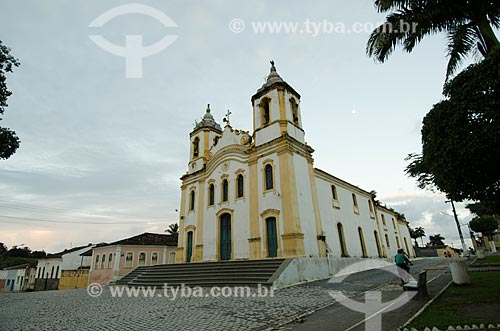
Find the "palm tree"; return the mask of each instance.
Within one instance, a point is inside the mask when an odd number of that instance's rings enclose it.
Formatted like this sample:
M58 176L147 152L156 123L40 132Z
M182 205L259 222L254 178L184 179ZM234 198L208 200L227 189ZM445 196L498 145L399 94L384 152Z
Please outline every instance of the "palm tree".
M430 241L430 245L433 246L440 246L444 245L444 239L446 239L439 234L435 234L437 235L431 236L429 237Z
M417 227L419 228L415 228L415 234L417 238L421 238L422 246L424 246L423 240L424 239L422 238L426 236L425 231L425 229L421 227Z
M453 74L465 58L472 53L479 53L486 57L500 43L494 32L494 28L500 28L500 1L496 0L374 0L378 12L389 12L385 22L371 33L367 45L367 54L380 62L385 62L397 45L402 45L405 51L411 52L420 41L427 36L442 32L447 33L447 45L449 60L447 71L447 79Z
M170 224L167 230L164 230L168 233L174 237L178 238L179 227L177 223L172 223L174 224Z

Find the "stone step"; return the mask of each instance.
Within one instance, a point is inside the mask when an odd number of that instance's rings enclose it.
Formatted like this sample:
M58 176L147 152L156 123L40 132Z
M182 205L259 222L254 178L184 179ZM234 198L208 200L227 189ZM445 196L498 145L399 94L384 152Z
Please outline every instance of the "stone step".
M171 284L177 286L185 285L186 286L238 286L264 284L269 284L271 278L283 263L286 259L268 259L264 260L254 260L211 262L193 263L173 264L139 267L118 281L118 285L163 287L165 283Z

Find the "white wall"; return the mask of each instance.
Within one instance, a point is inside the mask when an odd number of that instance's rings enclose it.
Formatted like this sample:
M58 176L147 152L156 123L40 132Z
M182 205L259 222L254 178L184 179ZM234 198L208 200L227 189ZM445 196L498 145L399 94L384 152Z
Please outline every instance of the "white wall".
M81 266L87 267L91 265L91 261L92 257L90 256L83 257L79 255L85 252L95 246L95 245L90 247L86 247L76 251L62 255L61 270L75 270L79 268Z
M46 259L38 259L36 278L40 278L42 279L47 278L60 278L61 272L61 268L62 258L50 258ZM44 274L40 273L44 270ZM59 271L56 273L57 269ZM51 271L52 273L52 277L51 276Z

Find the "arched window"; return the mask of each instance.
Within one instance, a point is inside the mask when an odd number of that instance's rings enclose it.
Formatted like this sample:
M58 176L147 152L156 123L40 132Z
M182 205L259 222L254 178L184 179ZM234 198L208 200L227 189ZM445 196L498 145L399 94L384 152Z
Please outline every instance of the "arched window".
M266 190L270 190L274 188L273 175L273 169L272 165L268 164L265 167L265 188Z
M133 265L133 254L132 252L128 252L126 255L125 267L127 268L131 268Z
M215 192L214 188L214 184L210 184L209 187L209 195L208 204L209 206L213 206L214 204Z
M198 157L199 155L199 139L197 136L193 141L193 158Z
M358 207L358 204L356 195L353 193L352 195L353 203L354 207Z
M193 189L190 193L189 210L192 211L194 210L195 206L195 193Z
M332 195L333 200L338 200L337 191L335 185L331 185Z
M141 252L140 254L139 252L139 257L138 266L144 266L145 264L146 258L146 254L145 252Z
M101 265L101 269L104 269L105 267L106 254L103 254L102 257Z
M390 247L390 243L389 238L387 234L385 234L386 244L389 249Z
M59 270L59 266L56 267L55 278L58 278Z
M382 224L383 222L384 228L386 226L386 222L384 214L381 214Z
M369 210L372 214L373 210L373 205L371 200L368 200L369 208Z
M54 268L54 266L52 266L51 269L50 278L53 278Z
M292 114L293 122L295 125L299 125L298 110L298 105L294 98L292 98L290 99L290 103Z
M157 265L158 263L158 253L154 252L153 254L152 252L152 259L151 264L153 265Z
M113 254L111 252L108 256L108 269L111 269L112 267Z
M240 198L244 196L244 179L242 174L239 174L237 177L237 198Z
M348 257L347 251L345 243L345 239L343 229L343 227L341 223L338 223L337 226L341 251L341 256L344 257Z
M361 247L362 251L362 257L368 257L364 240L364 237L363 232L361 227L358 227L358 233Z
M224 202L228 201L228 186L229 186L227 178L222 181L222 201Z
M261 115L261 120L262 126L268 125L270 122L270 101L272 101L268 98L263 98L261 101L260 105Z
M382 256L383 258L380 245L379 241L378 232L376 231L374 231L375 240L377 248L378 255L381 259Z
M96 255L95 259L95 263L94 268L97 269L99 268L99 255Z

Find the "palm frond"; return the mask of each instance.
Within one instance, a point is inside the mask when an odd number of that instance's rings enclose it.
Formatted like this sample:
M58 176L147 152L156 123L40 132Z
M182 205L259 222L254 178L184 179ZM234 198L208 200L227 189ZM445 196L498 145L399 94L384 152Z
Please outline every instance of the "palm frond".
M462 64L464 59L471 53L476 46L478 38L480 35L474 24L470 23L450 28L448 35L448 46L447 44L449 60L447 68L446 81L454 74L458 67Z

